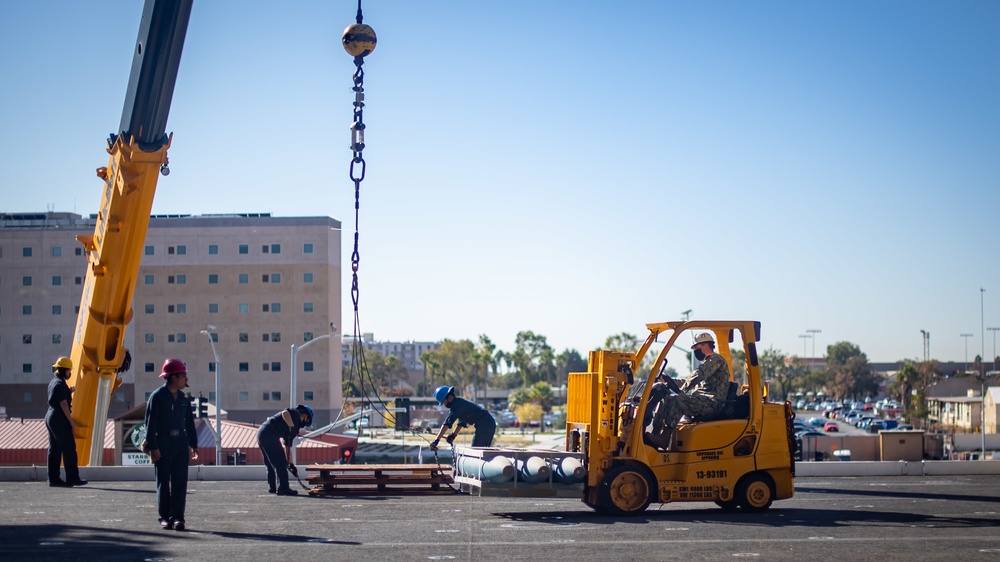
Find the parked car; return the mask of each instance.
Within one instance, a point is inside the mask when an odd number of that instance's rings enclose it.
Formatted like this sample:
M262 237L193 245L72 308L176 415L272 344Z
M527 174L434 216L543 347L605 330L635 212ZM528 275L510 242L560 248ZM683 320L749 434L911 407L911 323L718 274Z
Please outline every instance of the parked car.
M495 417L498 427L516 427L520 424L517 415L510 411L498 412Z
M822 436L826 435L825 433L818 431L814 429L807 429L797 432L795 435L798 437L818 436Z
M839 427L836 421L829 421L824 424L823 430L827 432L839 432Z
M820 426L825 425L826 421L824 418L814 417L816 416L809 418L808 423L813 426Z

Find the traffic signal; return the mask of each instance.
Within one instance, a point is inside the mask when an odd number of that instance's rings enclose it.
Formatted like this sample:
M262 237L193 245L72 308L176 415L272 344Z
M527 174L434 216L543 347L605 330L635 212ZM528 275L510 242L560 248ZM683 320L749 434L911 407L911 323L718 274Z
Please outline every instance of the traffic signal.
M410 429L410 399L406 397L395 399L395 404L396 408L405 408L405 411L401 412L395 412L395 425L394 429L397 430L405 431Z
M353 460L354 452L354 447L341 447L341 453L340 464L349 464Z
M199 396L196 400L196 417L201 418L208 418L207 404L207 400L203 397Z

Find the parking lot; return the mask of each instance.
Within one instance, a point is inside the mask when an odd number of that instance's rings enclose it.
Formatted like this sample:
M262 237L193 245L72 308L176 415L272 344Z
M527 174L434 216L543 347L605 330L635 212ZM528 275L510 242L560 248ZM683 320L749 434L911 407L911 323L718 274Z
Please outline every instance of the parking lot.
M795 495L762 514L726 513L709 503L655 505L635 518L600 517L576 499L536 498L484 498L465 495L401 497L278 497L265 493L263 482L193 481L188 502L188 532L162 531L155 522L153 482L91 482L87 487L68 489L50 488L41 482L0 482L0 560L212 560L253 559L306 560L713 560L754 557L763 560L807 560L848 557L859 560L926 560L956 557L965 560L1000 560L1000 476L798 478Z

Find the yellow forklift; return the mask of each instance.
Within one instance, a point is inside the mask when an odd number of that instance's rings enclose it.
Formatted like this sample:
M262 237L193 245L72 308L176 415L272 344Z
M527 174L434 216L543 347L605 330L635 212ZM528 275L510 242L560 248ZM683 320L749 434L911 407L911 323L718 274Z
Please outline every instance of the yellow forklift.
M760 323L752 321L679 321L648 324L649 334L637 352L594 351L589 354L588 372L569 374L566 434L567 452L581 454L588 474L583 484L583 502L600 512L617 515L642 513L651 502L712 501L725 510L764 511L776 500L793 497L795 441L792 426L794 415L790 402L770 403L760 372L756 345L760 340ZM654 377L664 370L670 348L694 338L695 333L712 333L719 353L730 368L730 387L725 403L716 414L682 420L665 449L650 438L650 396L654 391ZM662 338L665 342L643 382L635 380L640 364L653 345ZM734 380L733 358L737 358L737 373L742 380ZM742 346L742 353L733 353L736 344Z

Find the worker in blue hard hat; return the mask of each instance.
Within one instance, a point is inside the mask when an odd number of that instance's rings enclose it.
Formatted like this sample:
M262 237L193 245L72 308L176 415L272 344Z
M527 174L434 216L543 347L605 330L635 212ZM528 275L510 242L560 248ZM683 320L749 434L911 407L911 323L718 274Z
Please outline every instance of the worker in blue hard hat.
M444 439L451 445L462 429L470 425L475 426L475 432L472 443L472 447L489 447L492 443L496 428L496 422L492 415L484 408L470 401L456 397L452 386L439 386L435 391L434 396L439 403L449 408L450 412L439 431L436 437L431 443L431 449L436 450L440 440L456 422L458 422L454 431Z
M259 427L257 436L267 473L268 492L280 495L297 495L297 491L290 488L286 470L298 478L298 469L291 461L294 441L301 429L311 426L314 420L314 413L311 407L299 404L294 408L287 408L270 417Z

